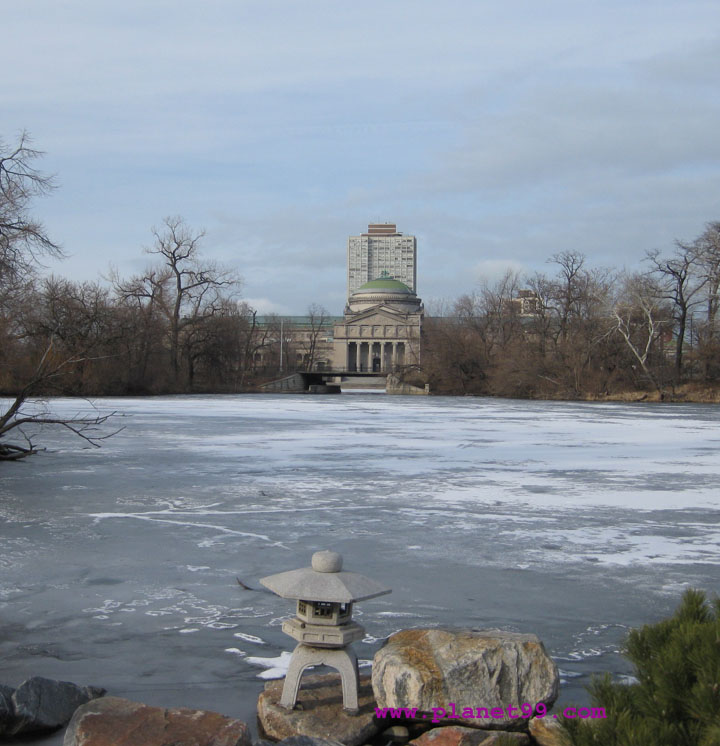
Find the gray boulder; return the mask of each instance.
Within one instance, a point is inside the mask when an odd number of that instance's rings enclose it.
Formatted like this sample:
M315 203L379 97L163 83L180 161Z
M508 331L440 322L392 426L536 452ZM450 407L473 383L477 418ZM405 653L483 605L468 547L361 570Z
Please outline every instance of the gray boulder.
M372 672L372 684L378 708L417 708L419 717L426 712L435 725L455 725L496 730L526 730L529 722L516 710L511 718L506 708L541 703L549 708L557 697L559 682L557 667L536 635L492 630L445 628L403 630L390 637L385 646L375 654Z
M94 687L80 687L72 683L37 677L33 677L23 682L12 694L12 706L15 714L6 734L14 735L54 730L68 723L76 709L87 702L104 694L106 690Z
M8 686L0 685L0 736L10 732L14 719L14 711L12 701L12 696L14 692L13 688Z

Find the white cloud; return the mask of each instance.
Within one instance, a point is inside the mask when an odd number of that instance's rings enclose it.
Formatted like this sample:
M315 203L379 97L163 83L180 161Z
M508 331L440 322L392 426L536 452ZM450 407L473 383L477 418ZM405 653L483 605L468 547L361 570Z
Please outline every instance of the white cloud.
M271 314L286 315L292 315L294 311L287 306L276 302L267 298L245 298L244 301L249 307L257 311L259 315L267 315Z
M473 272L479 284L488 283L486 284L491 285L503 278L507 273L514 273L522 275L526 272L526 267L521 263L513 260L495 259L488 259L477 262L473 268Z
M451 297L474 289L478 268L488 273L505 265L544 269L547 256L565 249L585 250L594 265L638 262L646 248L670 248L674 238L693 238L706 221L720 217L720 131L718 10L716 0L639 0L635 2L575 0L480 2L469 0L338 3L334 0L209 0L201 4L130 0L120 5L76 1L34 0L4 9L3 69L12 69L0 95L5 138L26 126L47 155L43 166L59 174L60 190L34 210L73 257L55 270L90 280L114 261L123 274L138 270L150 228L168 214L183 214L193 226L207 227L206 254L235 265L246 280L245 292L268 306L299 314L314 301L339 314L345 295L345 240L377 216L386 217L419 238L419 291L423 297Z

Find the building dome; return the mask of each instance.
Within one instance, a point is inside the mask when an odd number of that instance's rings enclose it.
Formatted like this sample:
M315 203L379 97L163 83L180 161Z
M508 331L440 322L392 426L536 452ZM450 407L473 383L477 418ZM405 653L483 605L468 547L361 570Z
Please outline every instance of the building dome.
M414 295L413 291L406 285L400 281L389 277L383 277L368 282L357 289L353 295L363 293L368 293L387 292L409 294Z
M421 307L421 301L413 291L401 281L388 277L382 277L370 281L359 287L349 298L348 305L351 312L359 312L378 305L387 305L405 313L414 313L419 311Z

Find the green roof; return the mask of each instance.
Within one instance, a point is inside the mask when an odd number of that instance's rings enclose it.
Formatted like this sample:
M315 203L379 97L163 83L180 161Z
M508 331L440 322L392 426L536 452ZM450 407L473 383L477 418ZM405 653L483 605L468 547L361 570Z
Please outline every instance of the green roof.
M364 284L354 292L377 291L385 291L389 292L413 294L413 291L406 285L400 281L389 277L384 277L372 280Z
M270 326L274 324L279 326L282 321L285 326L301 328L310 327L313 323L310 316L301 316L257 315L256 320L257 326ZM321 328L330 327L334 324L344 320L344 316L325 316L321 325L320 320L317 316L314 320L314 325Z

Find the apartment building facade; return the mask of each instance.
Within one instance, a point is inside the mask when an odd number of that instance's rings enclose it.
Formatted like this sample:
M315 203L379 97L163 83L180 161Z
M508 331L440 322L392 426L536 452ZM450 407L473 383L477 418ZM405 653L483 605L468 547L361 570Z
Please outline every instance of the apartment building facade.
M400 281L413 291L417 292L417 237L399 232L395 223L374 223L368 225L367 232L357 236L349 236L347 247L347 294L348 298L366 283L382 277L387 277Z

